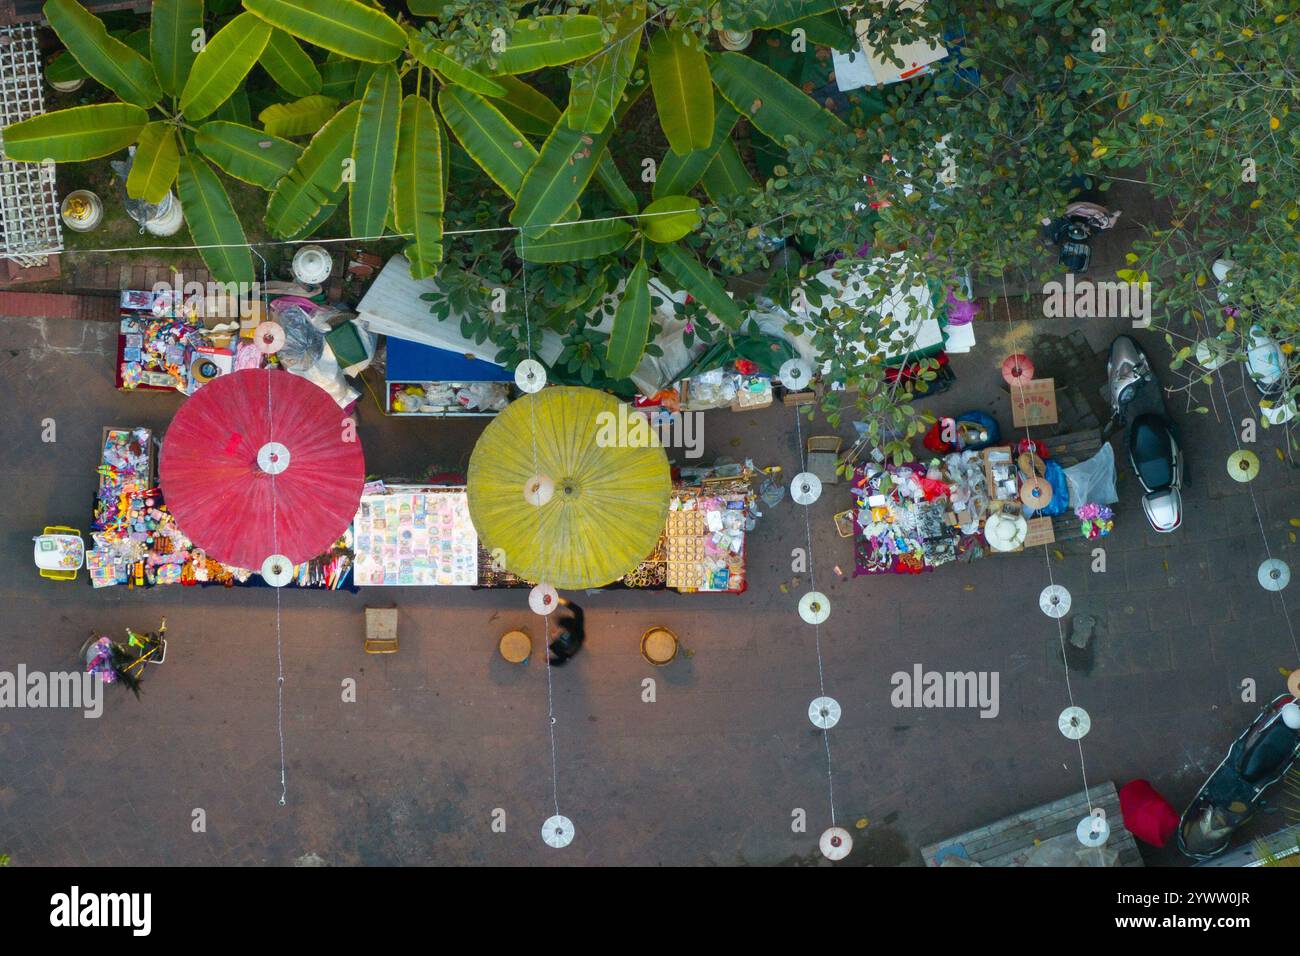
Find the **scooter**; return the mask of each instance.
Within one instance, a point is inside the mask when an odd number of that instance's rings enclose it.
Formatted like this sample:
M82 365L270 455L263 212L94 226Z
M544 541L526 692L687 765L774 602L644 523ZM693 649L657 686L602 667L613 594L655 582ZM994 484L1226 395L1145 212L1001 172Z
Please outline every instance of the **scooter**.
M1300 754L1300 706L1290 694L1282 694L1267 705L1232 745L1226 757L1205 782L1182 815L1177 836L1179 850L1191 859L1208 860L1227 850L1234 833L1248 822L1263 805L1262 795L1284 776Z
M1112 342L1107 364L1107 377L1114 422L1120 424L1128 423L1125 442L1131 466L1145 492L1142 502L1144 512L1153 529L1161 533L1171 532L1180 527L1183 515L1181 496L1184 473L1183 454L1166 411L1161 387L1152 370L1147 355L1134 339L1122 334Z

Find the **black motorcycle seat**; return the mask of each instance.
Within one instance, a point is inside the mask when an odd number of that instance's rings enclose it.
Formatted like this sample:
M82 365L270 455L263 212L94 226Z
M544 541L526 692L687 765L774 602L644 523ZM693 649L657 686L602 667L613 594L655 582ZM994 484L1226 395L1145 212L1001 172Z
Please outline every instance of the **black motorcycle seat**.
M1239 760L1239 771L1244 779L1254 784L1266 781L1278 775L1293 759L1300 737L1280 720L1259 734L1244 760Z
M1172 482L1172 464L1173 458L1172 439L1168 424L1158 415L1142 415L1133 421L1129 435L1129 447L1134 466L1143 482L1150 490L1159 490L1169 487Z

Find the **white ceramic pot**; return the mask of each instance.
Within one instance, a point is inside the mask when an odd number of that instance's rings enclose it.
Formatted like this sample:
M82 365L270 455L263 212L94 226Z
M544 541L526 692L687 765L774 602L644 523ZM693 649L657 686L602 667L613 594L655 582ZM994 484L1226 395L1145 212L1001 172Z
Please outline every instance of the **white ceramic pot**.
M93 230L101 223L103 216L103 204L97 195L87 190L76 190L65 197L60 206L61 217L65 225L73 231L86 232Z
M333 265L332 258L328 251L318 245L306 245L299 249L292 261L292 272L295 280L300 283L311 285L321 284L329 278Z

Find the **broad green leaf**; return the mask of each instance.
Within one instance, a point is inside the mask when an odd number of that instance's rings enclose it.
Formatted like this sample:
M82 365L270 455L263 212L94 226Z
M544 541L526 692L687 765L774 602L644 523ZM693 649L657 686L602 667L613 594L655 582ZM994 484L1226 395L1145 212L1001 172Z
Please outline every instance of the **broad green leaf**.
M86 80L90 77L73 56L64 50L52 56L47 62L45 68L45 76L47 81L52 84L70 83L79 80Z
M503 96L506 92L505 87L497 80L482 74L461 64L445 51L445 47L423 40L413 38L411 44L411 52L417 61L443 76L447 81L487 96Z
M304 239L312 235L334 216L342 202L346 193L346 189L339 189L329 196L318 212L300 230L284 238L294 241Z
M817 14L781 24L777 27L783 32L792 33L796 30L802 30L808 41L816 45L829 47L834 50L857 50L858 40L849 20L837 12Z
M628 82L638 52L645 18L645 0L600 0L594 11L602 22L613 23L615 39L572 71L567 121L571 127L589 132L599 132L608 124Z
M740 308L730 297L720 282L707 270L698 261L689 251L676 244L668 244L658 249L658 262L677 282L679 286L689 293L726 326L736 329L740 327L743 318Z
M657 31L650 40L648 60L649 72L661 126L673 152L683 156L693 150L707 148L712 140L714 120L714 103L707 55L696 46L690 32L679 29Z
M302 230L330 200L331 195L338 191L344 180L345 163L351 156L360 107L360 102L352 102L334 115L313 137L288 174L278 184L268 203L265 223L276 236L283 238Z
M519 131L487 100L472 91L456 87L445 87L438 93L438 105L444 119L461 144L478 165L513 199L517 196L526 174L536 160L538 153Z
M219 177L202 158L188 154L180 160L178 190L187 224L206 266L216 281L251 283L255 280L252 258L243 229Z
M535 235L540 235L552 224L565 221L564 216L577 200L588 184L613 131L614 124L608 125L604 131L594 135L570 128L562 117L549 135L527 173L516 197L516 205L510 216L511 225L529 229Z
M102 21L74 0L47 0L43 12L58 37L89 75L128 103L147 108L155 106L163 96L151 63L123 42L109 35Z
M505 90L505 94L495 99L493 104L519 131L528 135L547 136L561 116L561 110L545 95L516 77L503 75L495 78Z
M366 88L375 72L379 67L379 64L371 63L360 63L350 98L359 99L364 95Z
M275 82L292 96L301 97L322 93L323 78L315 63L291 35L279 29L273 28L259 62Z
M739 119L739 114L719 95L715 101L715 120L711 143L708 147L691 151L682 157L670 150L659 165L652 192L655 199L667 196L686 194L697 184L725 144L729 143L732 130Z
M638 219L642 233L653 242L661 244L675 242L696 229L700 225L699 201L690 196L667 196L651 203L642 211Z
M831 136L847 134L847 128L843 122L781 76L752 58L732 51L715 56L711 63L713 79L721 93L734 108L749 118L760 131L780 145L784 145L786 136L792 136L801 143L819 143Z
M726 141L702 177L701 183L711 201L715 203L724 198L738 195L756 187L752 177L745 166L734 143Z
M517 20L504 50L499 56L495 72L503 74L515 74L531 72L549 66L559 66L592 54L603 47L601 19L590 15L567 15L563 16L544 16L533 19Z
M229 98L210 114L209 121L227 121L247 125L251 125L251 107L246 89L241 85Z
M627 185L616 165L608 149L602 152L596 168L595 177L606 193L619 209L628 214L636 214L639 206L636 196Z
M428 278L435 274L442 257L443 211L444 207L443 170L448 160L443 150L440 126L431 103L422 97L408 95L402 103L396 169L392 185L394 231L412 238L405 251L411 266L411 274L415 279Z
M262 111L258 117L267 133L291 138L316 132L335 114L338 107L338 99L321 95L303 98L287 104L273 104Z
M142 199L150 203L160 203L167 194L176 178L179 166L179 151L173 125L166 122L149 122L140 133L136 152L126 182L127 193L130 198Z
M384 12L354 0L244 0L245 8L267 22L309 43L350 58L377 63L389 62L402 55L408 38L402 27Z
M746 9L735 15L724 19L722 28L740 32L758 29L767 29L787 24L793 21L837 10L841 4L840 0L768 0L767 3Z
M638 366L645 351L650 323L650 296L648 284L649 276L646 262L642 258L633 269L626 282L621 300L616 310L607 349L605 374L611 379L616 380L630 376Z
M321 68L322 84L319 93L339 101L352 98L355 84L361 63L354 60L334 60L324 63Z
M271 32L270 26L250 13L243 13L231 20L213 36L196 58L180 99L180 111L191 122L208 116L234 93L265 49Z
M211 121L199 128L195 140L196 148L223 171L236 179L270 190L290 171L302 152L302 148L289 141L245 125L222 121Z
M352 235L362 239L382 236L388 218L397 152L399 115L401 110L401 82L393 65L384 65L379 68L369 82L361 103L352 154L355 174L349 189L349 216Z
M194 31L203 28L204 0L156 0L152 5L149 38L150 54L158 82L163 92L170 96L178 96L183 89L197 53L194 49Z
M516 238L516 249L520 257L528 262L541 263L566 262L597 258L625 247L634 232L631 225L625 220L597 220L557 226L540 238L525 238L521 235Z
M110 155L134 143L148 120L148 112L135 105L124 103L108 103L73 108L42 114L9 126L3 130L4 149L8 159L26 162L78 162Z

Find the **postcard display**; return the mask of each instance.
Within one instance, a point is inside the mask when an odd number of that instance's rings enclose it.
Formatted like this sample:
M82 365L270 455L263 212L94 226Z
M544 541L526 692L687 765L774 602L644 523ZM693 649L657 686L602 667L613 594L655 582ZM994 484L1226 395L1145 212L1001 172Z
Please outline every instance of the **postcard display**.
M354 581L358 586L476 586L479 582L479 551L477 535L470 518L467 495L463 488L389 486L383 494L363 494L353 527L355 555Z

